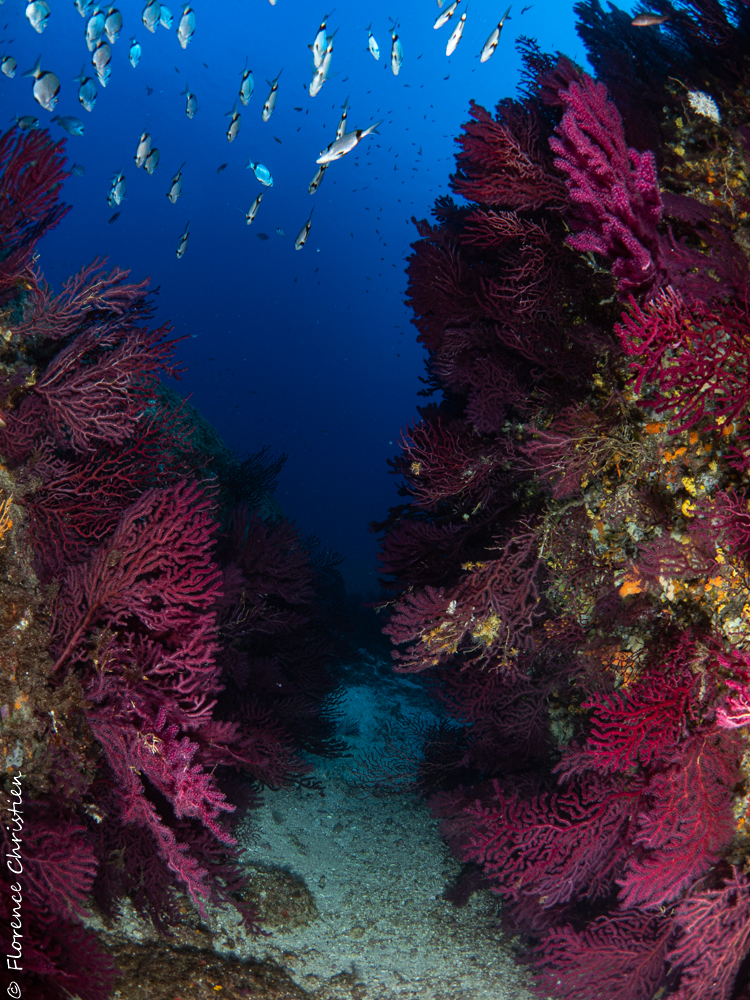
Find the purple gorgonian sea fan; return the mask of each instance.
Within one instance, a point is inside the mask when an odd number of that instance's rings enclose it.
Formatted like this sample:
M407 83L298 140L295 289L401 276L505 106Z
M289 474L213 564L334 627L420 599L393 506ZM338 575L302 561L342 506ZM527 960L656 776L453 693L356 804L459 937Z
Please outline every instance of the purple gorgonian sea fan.
M391 463L404 501L380 524L384 601L396 670L426 673L463 734L435 748L429 801L456 856L477 866L503 901L503 920L522 937L540 995L569 1000L727 999L746 995L748 888L748 730L750 714L750 403L746 388L750 343L750 200L747 193L750 8L745 2L650 5L648 11L670 15L661 27L638 28L631 14L587 0L575 8L596 79L563 56L547 56L528 38L519 41L525 68L520 98L500 100L494 115L475 104L459 138L452 198L437 200L434 223L420 222L408 273L413 320L427 355L427 404Z
M23 994L31 1000L107 1000L117 971L101 942L80 920L93 906L112 919L125 899L166 935L190 902L203 913L207 904L235 906L251 933L260 930L253 907L244 901L248 879L239 866L234 827L263 787L304 780L310 768L299 751L332 754L341 751L322 703L336 686L329 669L336 647L325 587L335 587L336 555L319 551L282 517L271 497L283 459L269 460L263 451L240 462L223 446L213 430L162 381L180 374L168 326L152 329L148 282L129 283L127 272L95 259L54 293L35 264L35 243L68 211L58 198L65 176L63 143L54 144L47 133L13 130L0 136L0 586L0 748L6 776L0 798L8 811L13 776L23 771ZM0 824L0 943L12 954L13 875L4 865L14 848L11 823Z

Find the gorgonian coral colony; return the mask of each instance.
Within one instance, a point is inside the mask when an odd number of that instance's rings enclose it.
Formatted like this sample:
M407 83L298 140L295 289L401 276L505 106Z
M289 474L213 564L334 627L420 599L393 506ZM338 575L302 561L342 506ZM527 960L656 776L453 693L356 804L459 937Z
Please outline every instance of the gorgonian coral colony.
M327 671L334 647L325 598L336 584L332 557L301 538L268 498L281 462L268 462L263 452L242 462L233 458L189 408L163 386L159 377L178 374L168 328L150 330L147 283L129 284L125 272L96 260L53 293L34 264L35 242L66 213L58 194L65 175L63 147L43 132L21 134L16 128L0 137L0 438L2 502L0 512L0 758L8 772L2 797L0 904L0 945L11 957L12 873L4 862L22 839L23 995L33 1000L77 997L102 1000L110 995L114 966L79 920L93 899L107 916L126 898L164 932L179 916L178 887L202 909L206 901L237 906L250 930L257 930L254 912L242 899L247 880L239 869L231 823L253 802L253 788L299 780L310 770L298 750L327 754L339 750L320 706L334 685ZM18 771L23 803L18 826L8 810Z
M393 464L407 501L383 524L382 565L393 593L388 626L398 670L430 672L450 712L466 727L450 758L446 732L429 748L440 761L442 784L430 800L457 855L479 866L501 898L507 923L526 933L540 994L578 1000L644 1000L667 995L686 1000L721 1000L747 995L747 958L750 948L749 730L750 720L750 214L750 2L654 2L649 10L670 15L662 28L632 26L632 14L588 0L575 8L597 80L566 58L544 55L531 40L520 40L526 69L521 98L500 100L494 116L475 104L461 136L452 187L464 200L438 199L435 226L422 221L409 268L411 307L428 358L429 390L443 396L423 408ZM433 789L437 766L427 761Z

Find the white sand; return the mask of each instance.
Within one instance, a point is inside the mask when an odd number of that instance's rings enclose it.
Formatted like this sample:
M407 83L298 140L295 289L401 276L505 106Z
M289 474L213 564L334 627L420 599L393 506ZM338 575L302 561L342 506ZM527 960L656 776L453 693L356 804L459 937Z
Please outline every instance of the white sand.
M372 1000L420 997L435 1000L526 1000L531 997L524 972L513 964L508 938L499 931L498 898L489 892L476 893L465 907L457 908L440 897L462 868L442 842L436 822L422 802L412 794L373 792L357 786L352 768L363 751L375 748L385 722L430 713L430 703L419 686L391 676L390 668L361 651L364 660L351 668L340 729L345 732L356 722L361 732L351 741L353 758L319 762L314 777L322 783L323 792L302 788L264 793L264 805L238 833L247 861L267 869L277 867L302 878L312 895L319 917L293 929L276 927L271 938L249 938L239 933L235 920L222 919L226 934L215 937L215 948L230 950L238 956L273 960L286 969L295 981L314 997L363 995Z

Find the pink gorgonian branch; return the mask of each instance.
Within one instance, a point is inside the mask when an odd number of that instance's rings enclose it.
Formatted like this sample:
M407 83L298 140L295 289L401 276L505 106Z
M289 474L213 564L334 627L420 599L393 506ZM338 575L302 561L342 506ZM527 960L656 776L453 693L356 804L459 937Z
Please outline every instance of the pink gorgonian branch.
M690 428L707 418L720 424L730 423L741 416L750 404L750 320L747 305L730 303L711 306L699 300L687 302L674 288L670 287L657 293L647 305L641 307L631 298L630 308L616 327L623 348L631 360L631 368L636 375L635 392L643 394L658 413L673 411L672 434Z
M175 375L178 369L173 360L176 342L165 340L166 326L154 331L143 328L103 331L93 328L81 334L54 358L32 391L47 403L50 429L59 445L68 446L80 454L93 451L98 444L121 445L133 436L137 423L142 419L147 404L146 395L157 384L159 373Z
M30 267L27 277L29 287L24 306L25 320L14 327L14 333L21 337L41 336L57 340L65 339L95 321L131 313L144 318L150 311L145 299L150 279L134 284L125 283L130 271L115 267L108 274L103 270L107 259L97 258L66 281L56 297L38 270Z
M15 128L0 135L0 245L2 252L0 263L0 301L4 301L14 286L20 285L29 266L36 243L48 230L55 227L69 211L69 207L59 201L59 193L63 181L68 175L64 170L64 142L53 143L47 131L21 131Z
M556 155L555 166L567 175L568 196L573 205L572 220L574 231L567 241L572 248L584 253L595 253L609 259L621 295L648 291L657 279L659 248L657 225L662 217L662 203L659 191L655 156L649 151L639 152L626 146L621 118L604 85L585 74L581 83L574 81L558 94L567 110L549 143Z
M90 628L98 626L115 628L137 619L141 629L159 634L203 625L203 616L213 605L220 590L221 573L210 557L212 537L217 527L211 515L212 502L194 483L183 481L172 487L149 491L125 511L110 541L101 546L88 563L70 569L54 608L52 630L59 652L54 668L55 673L68 666L73 658L88 660L85 638Z

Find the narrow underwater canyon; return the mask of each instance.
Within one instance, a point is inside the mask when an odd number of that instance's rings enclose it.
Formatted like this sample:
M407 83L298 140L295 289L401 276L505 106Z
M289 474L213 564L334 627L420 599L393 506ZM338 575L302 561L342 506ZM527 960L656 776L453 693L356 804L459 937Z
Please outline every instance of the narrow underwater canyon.
M652 4L663 22L647 33L630 14L587 0L575 8L595 79L570 59L520 40L525 71L518 99L501 98L494 113L475 104L459 138L452 197L437 200L433 222L421 221L408 265L408 298L426 360L425 403L392 463L403 501L379 524L383 594L364 609L345 594L335 554L291 525L273 494L282 463L264 451L239 460L179 393L178 343L165 326L152 330L153 296L123 270L96 259L54 293L36 265L36 243L64 217L65 147L43 131L9 130L0 139L0 537L0 732L5 765L0 937L23 996L35 1000L222 996L464 1000L538 995L566 1000L739 1000L750 995L750 911L747 736L750 723L750 290L748 286L750 6L743 1Z

